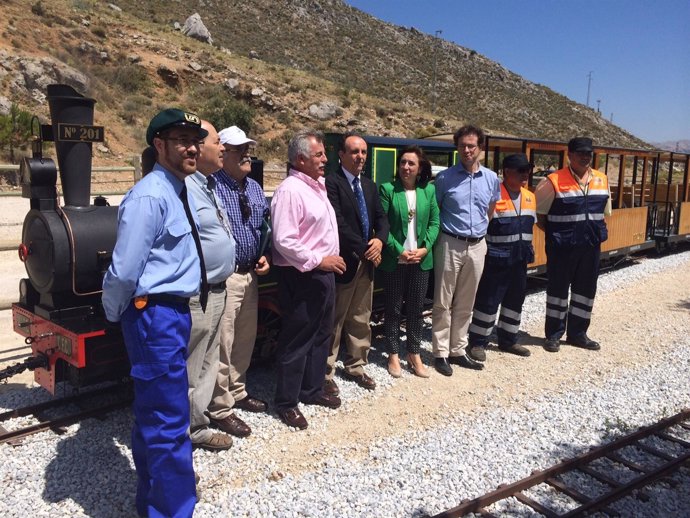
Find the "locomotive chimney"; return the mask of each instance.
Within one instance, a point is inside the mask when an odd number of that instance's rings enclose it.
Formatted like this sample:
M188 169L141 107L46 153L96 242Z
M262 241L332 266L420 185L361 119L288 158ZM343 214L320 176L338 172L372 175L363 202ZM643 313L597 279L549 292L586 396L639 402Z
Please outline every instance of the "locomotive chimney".
M77 207L88 207L90 203L91 174L92 156L92 140L86 141L89 135L83 135L84 128L92 126L95 100L83 96L70 86L62 84L54 84L47 87L48 99L52 124L52 128L64 198L66 206Z

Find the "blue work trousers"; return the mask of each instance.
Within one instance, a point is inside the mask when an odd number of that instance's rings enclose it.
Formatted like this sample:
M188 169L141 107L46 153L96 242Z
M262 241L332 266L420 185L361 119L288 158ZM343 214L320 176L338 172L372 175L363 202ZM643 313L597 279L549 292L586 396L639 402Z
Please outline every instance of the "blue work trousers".
M468 341L470 347L486 347L498 315L497 335L499 348L507 348L516 344L521 320L521 313L525 297L527 274L527 261L519 261L509 264L501 262L487 256L482 276L478 288L473 309L472 323L469 328ZM499 317L498 312L499 305L501 308Z
M135 399L133 404L134 424L132 435L132 453L138 477L136 504L138 513L149 518L166 517L191 517L196 503L195 479L192 461L192 445L188 433L190 422L186 360L187 345L190 337L191 321L189 307L184 304L151 302L141 311L130 304L123 314L121 321L123 334L131 365L131 373L134 383Z
M591 314L597 287L600 258L600 245L595 246L587 245L563 248L554 246L547 242L546 250L547 256L547 275L548 279L545 327L545 338L550 339L560 339L567 330L567 336L573 338L586 334L591 320ZM570 289L570 304L567 303Z

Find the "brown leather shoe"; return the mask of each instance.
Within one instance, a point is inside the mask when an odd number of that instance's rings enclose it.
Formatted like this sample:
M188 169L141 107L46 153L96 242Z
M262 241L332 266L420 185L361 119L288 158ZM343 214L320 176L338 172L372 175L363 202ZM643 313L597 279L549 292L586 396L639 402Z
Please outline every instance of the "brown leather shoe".
M309 401L303 401L304 404L311 405L315 405L322 406L333 409L338 409L341 405L341 399L337 396L330 395L325 393L321 393L320 395L313 399Z
M199 448L211 451L217 451L230 449L233 444L232 437L229 436L223 433L213 432L207 440L202 442L193 442L193 448ZM198 475L195 474L197 485L198 483Z
M229 416L221 420L210 419L212 424L221 430L231 435L242 438L251 435L251 429L245 422L235 415L231 413Z
M328 395L333 396L339 396L340 392L339 388L335 381L331 379L332 380L326 380L324 383L323 388L323 392Z
M263 413L267 411L268 407L266 402L258 399L248 395L241 400L235 401L234 408L245 410L250 412L259 413Z
M374 390L376 387L376 382L364 372L360 375L355 375L345 372L343 374L344 378L354 382L361 387L368 390Z
M306 419L299 409L296 407L291 409L283 411L278 410L278 414L280 418L287 426L300 429L301 430L308 428L308 423Z

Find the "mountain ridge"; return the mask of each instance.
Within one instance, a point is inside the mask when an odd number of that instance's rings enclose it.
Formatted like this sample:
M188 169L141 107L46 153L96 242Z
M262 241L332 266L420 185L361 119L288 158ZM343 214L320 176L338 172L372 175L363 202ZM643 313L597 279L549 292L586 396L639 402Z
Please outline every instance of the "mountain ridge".
M111 4L85 0L57 0L51 3L0 0L6 14L0 25L4 37L0 47L0 79L3 96L27 110L46 117L47 109L39 91L46 78L28 76L40 66L52 80L80 78L84 93L97 99L96 117L110 135L107 142L95 152L95 162L120 162L141 145L148 120L160 108L177 105L204 113L206 97L228 96L253 113L250 131L260 142L259 153L277 161L284 159L286 138L296 129L306 125L329 131L356 129L373 134L406 137L452 132L458 125L472 121L494 134L561 140L584 134L593 137L598 144L625 147L652 147L640 139L602 118L596 111L571 100L542 85L534 84L474 51L410 28L385 23L338 0L256 0L249 2L208 0L176 2L121 0ZM197 11L213 37L213 46L186 37L173 27ZM433 96L434 76L437 96Z

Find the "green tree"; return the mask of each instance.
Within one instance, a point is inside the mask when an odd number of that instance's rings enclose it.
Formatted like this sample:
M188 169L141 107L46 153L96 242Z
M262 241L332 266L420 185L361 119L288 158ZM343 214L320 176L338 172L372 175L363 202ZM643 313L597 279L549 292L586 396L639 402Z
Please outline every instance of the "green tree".
M11 163L16 163L17 159L15 151L20 150L24 150L29 147L31 134L31 124L32 116L30 113L20 109L17 105L13 103L10 109L10 113L6 115L0 115L0 152L9 159Z

